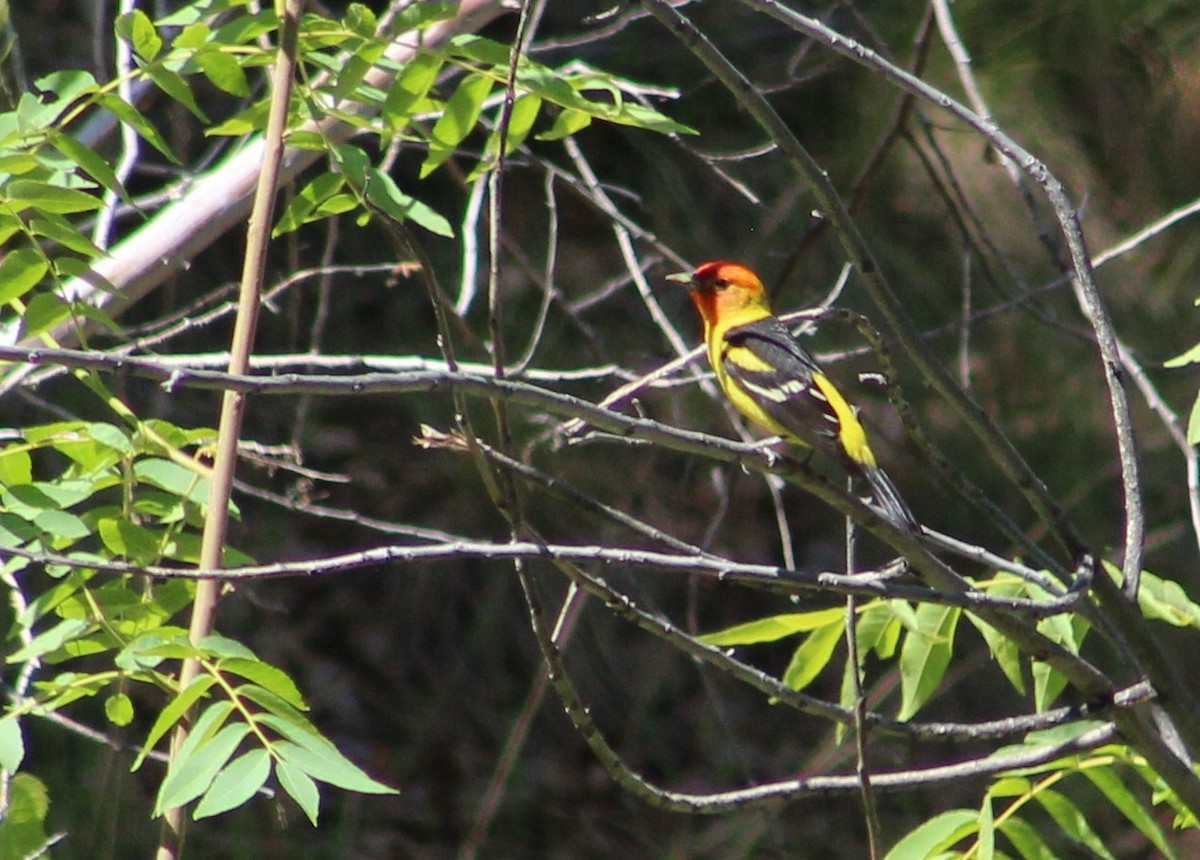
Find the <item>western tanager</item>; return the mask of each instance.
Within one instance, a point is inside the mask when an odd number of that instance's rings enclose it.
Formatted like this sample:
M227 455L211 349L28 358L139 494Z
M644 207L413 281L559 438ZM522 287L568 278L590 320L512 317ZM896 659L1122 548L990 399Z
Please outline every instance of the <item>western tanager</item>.
M851 475L864 479L881 510L897 525L916 531L920 527L891 480L878 464L855 410L786 326L772 312L760 277L744 266L724 260L702 263L694 272L671 275L667 279L689 285L692 298L703 320L708 357L721 390L747 419L794 444L811 447L836 458Z

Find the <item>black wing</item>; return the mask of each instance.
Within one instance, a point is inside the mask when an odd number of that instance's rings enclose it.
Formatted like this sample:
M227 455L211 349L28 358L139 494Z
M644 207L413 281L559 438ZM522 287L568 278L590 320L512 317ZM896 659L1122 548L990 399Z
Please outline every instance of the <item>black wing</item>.
M738 358L737 350L727 350L723 362L725 370L734 381L754 396L768 417L805 444L845 456L838 442L840 421L823 392L814 383L814 375L821 373L817 363L785 326L774 316L730 329L724 337L731 346L746 348L753 357Z

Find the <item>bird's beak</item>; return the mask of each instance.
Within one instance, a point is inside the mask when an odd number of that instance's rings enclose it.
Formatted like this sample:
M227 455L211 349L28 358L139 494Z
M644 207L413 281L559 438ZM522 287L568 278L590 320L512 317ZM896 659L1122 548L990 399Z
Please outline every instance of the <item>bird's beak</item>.
M694 283L694 277L692 272L679 272L673 274L667 275L665 279L668 281L679 283L691 287Z

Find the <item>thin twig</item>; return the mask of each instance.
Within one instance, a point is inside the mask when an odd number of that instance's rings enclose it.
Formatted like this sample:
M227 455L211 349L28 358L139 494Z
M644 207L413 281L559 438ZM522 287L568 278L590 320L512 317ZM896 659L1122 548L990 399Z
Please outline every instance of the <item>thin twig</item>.
M230 373L247 373L257 325L273 216L298 47L299 22L304 0L287 0L281 11L280 42L272 75L272 97L265 135L264 158L247 231L247 244L234 331L231 342ZM229 506L237 459L237 449L246 402L245 393L227 390L223 396L214 464L211 472L201 542L199 568L215 569L221 567L226 541ZM197 583L189 628L189 640L195 645L212 632L221 585L218 580L202 579ZM165 810L157 860L179 860L185 837L185 811L181 806ZM185 691L200 672L199 660L187 658L181 666L177 688ZM172 736L171 753L173 763L187 737L187 727L181 722Z

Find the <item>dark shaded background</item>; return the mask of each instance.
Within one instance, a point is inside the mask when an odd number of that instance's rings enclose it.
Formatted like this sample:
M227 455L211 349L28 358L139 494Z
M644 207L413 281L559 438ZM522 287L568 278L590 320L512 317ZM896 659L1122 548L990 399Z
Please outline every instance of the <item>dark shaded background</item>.
M460 565L399 566L246 587L224 599L218 627L294 675L325 732L372 774L402 789L396 798L324 793L322 827L314 832L296 810L262 801L189 830L190 857L452 857L465 846L490 776L541 665L512 566L471 560ZM965 360L971 388L1101 551L1121 542L1122 502L1099 362L1056 261L1040 242L1021 198L978 137L921 107L863 186L854 213L905 307L949 365ZM1200 15L1184 2L958 2L953 8L996 122L1047 162L1077 199L1093 253L1195 198L1200 187ZM575 59L682 94L659 107L702 133L678 140L597 123L577 141L623 212L691 262L724 256L753 263L769 281L782 309L822 299L844 262L835 238L812 221L813 198L773 153L719 164L759 199L751 202L699 156L756 149L764 137L704 69L649 18L582 42L638 11L634 4L550 2L536 37L535 57L552 66ZM826 724L777 706L674 653L591 603L567 652L568 667L602 730L635 770L671 789L704 792L803 774L852 771L851 753ZM479 857L864 857L865 837L858 799L811 800L771 814L688 817L654 810L615 787L549 695L538 712ZM348 477L346 483L307 482L285 472L243 467L242 481L378 518L497 540L508 537L468 458L410 445L420 423L452 427L450 400L434 396L252 400L244 436L268 444L299 443L307 467ZM672 452L602 441L558 451L545 441L546 416L513 409L517 446L535 464L672 533L743 561L780 561L773 511L761 480ZM895 88L735 2L709 2L685 10L761 89L842 190L851 188L899 103ZM534 362L540 368L571 368L612 362L641 373L674 356L626 277L607 217L560 186L557 297ZM31 767L51 787L51 827L70 831L55 857L148 857L158 826L147 818L159 772L127 773L128 759L45 725L30 739ZM1196 389L1194 373L1161 371L1161 362L1196 342L1197 230L1187 222L1099 271L1099 280L1117 326L1174 408L1186 414ZM437 356L427 295L414 278L337 276L330 283L321 352ZM505 338L510 355L522 351L542 292L529 273L543 266L547 228L541 159L571 168L561 144L534 142L505 178ZM1151 537L1146 567L1195 589L1195 539L1189 530L1182 458L1136 396ZM350 524L306 515L242 494L234 543L261 560L308 558L377 545L391 538ZM643 570L605 571L641 602L700 632L794 606L734 587ZM883 461L921 518L935 527L983 543L996 540L986 521L932 481L881 396L859 388ZM93 68L91 2L11 4L28 77L66 67ZM964 623L957 663L925 718L977 719L1027 711ZM926 6L919 2L794 4L906 64ZM1035 521L950 414L906 375L906 394L948 455L1022 524ZM122 321L151 321L238 277L242 239L232 233ZM840 520L793 487L785 493L801 567L837 566L842 543ZM312 280L291 289L261 321L260 352L308 350L321 293ZM529 489L523 496L530 520L554 541L650 545ZM889 842L938 811L978 803L979 784L883 797L880 810ZM647 414L680 426L729 435L728 419L695 386L654 391L640 398ZM421 150L413 146L393 170L400 185L458 223L469 159L418 183ZM219 398L116 381L132 404L184 425L215 424ZM215 145L182 109L159 98L146 108L189 165ZM270 277L317 264L330 227L320 223L275 243ZM382 231L341 222L334 262L375 263L393 259ZM655 293L690 342L700 337L692 309L642 242ZM980 222L970 245L923 161L947 165ZM907 748L891 740L872 750L877 768L952 760L970 749ZM1105 805L1095 804L1095 822L1117 856L1148 856ZM486 361L486 302L481 295L466 317L460 356ZM421 236L444 285L457 285L459 242ZM182 353L224 349L228 324L182 335L171 348ZM948 55L935 36L924 77L960 97ZM871 663L872 698L886 711L899 701L893 667ZM65 381L39 395L82 415L97 407ZM832 353L861 345L852 329L822 329L816 345ZM12 426L51 419L37 402L4 404ZM764 668L783 671L788 643L749 652ZM554 607L565 585L551 569L537 571L547 606ZM150 151L132 188L144 192L162 183ZM160 703L147 697L125 739L135 743ZM596 401L617 384L605 382L555 386ZM206 110L220 118L237 106L200 86ZM837 303L872 313L854 279ZM849 384L870 359L836 363L832 373ZM812 692L837 700L841 677L831 672ZM474 404L472 417L491 434L487 405ZM509 41L512 15L485 33ZM101 726L103 713L83 707L79 719ZM965 288L974 317L963 321Z

